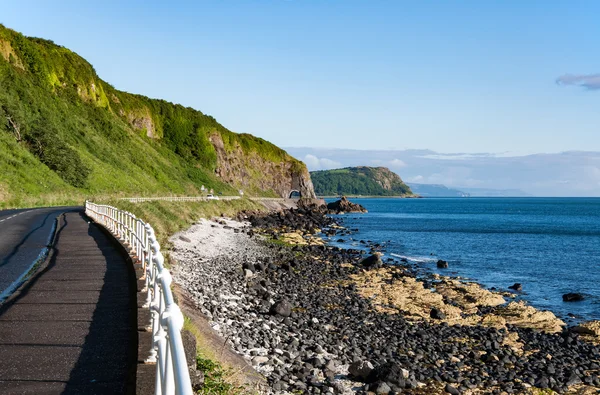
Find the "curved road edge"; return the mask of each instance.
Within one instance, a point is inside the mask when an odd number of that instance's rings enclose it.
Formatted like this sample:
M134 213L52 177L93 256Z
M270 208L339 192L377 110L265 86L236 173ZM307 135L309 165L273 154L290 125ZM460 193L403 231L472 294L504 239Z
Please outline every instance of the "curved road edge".
M48 208L0 211L0 236L4 236L4 233L10 233L0 254L0 275L3 281L0 288L0 306L6 303L25 284L48 262L59 228L59 218L67 212L82 208L79 207L51 207ZM29 218L18 218L18 222L10 221L15 218L30 212ZM50 226L45 222L54 215L54 217ZM10 253L6 251L11 248Z

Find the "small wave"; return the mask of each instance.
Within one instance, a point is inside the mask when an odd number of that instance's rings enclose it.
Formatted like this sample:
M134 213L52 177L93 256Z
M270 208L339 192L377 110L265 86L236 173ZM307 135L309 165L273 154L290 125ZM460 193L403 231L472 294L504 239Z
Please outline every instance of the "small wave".
M421 263L429 262L433 262L437 261L437 259L426 257L416 257L400 255L401 254L390 253L390 255L396 257L396 258L405 259L409 261Z

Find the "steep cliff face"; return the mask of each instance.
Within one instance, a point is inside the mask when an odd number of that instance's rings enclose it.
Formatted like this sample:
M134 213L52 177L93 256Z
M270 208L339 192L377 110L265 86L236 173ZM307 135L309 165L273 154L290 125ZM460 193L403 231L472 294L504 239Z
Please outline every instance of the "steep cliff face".
M312 172L311 177L315 187L316 194L322 196L345 195L382 196L413 196L413 193L397 174L384 167L370 167L362 166L360 167L352 167L346 168Z
M254 194L258 191L271 191L279 197L288 197L292 190L299 191L302 197L315 198L314 190L309 173L304 164L289 156L281 161L273 161L265 159L256 151L249 149L244 149L240 143L235 140L229 147L225 146L222 136L216 133L209 136L217 155L217 167L214 172L221 180L242 190L246 193Z
M290 190L298 190L305 197L315 197L306 166L278 147L260 138L247 134L238 134L227 129L211 116L189 107L118 90L102 80L88 62L75 53L48 40L27 37L0 25L0 170L0 206L46 204L53 198L65 203L80 201L89 196L170 195L199 195L202 186L227 195L236 194L241 188L247 196L289 196Z
M371 176L383 189L391 191L395 189L400 189L400 188L404 190L408 189L398 174L395 173L385 167L377 167L373 168L365 167L358 167L358 171L363 171Z

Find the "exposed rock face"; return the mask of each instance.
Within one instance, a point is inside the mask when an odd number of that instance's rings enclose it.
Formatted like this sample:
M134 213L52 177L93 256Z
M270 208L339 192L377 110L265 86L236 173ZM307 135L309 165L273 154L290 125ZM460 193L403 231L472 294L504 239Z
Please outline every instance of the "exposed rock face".
M305 198L316 198L309 172L304 164L290 157L290 161L274 162L264 159L255 151L246 152L237 142L231 152L226 150L222 137L218 134L213 134L209 137L217 153L217 167L215 171L216 175L224 181L250 193L271 190L275 192L281 197L287 198L292 190L296 190Z
M12 47L10 42L0 39L0 54L5 60L9 62L14 66L22 70L24 70L23 64Z
M327 206L331 213L340 214L338 213L343 213L356 212L363 213L368 212L363 206L350 202L344 195L340 200L333 202L329 203Z
M135 129L140 130L145 130L147 137L156 138L155 128L150 112L148 108L144 108L137 111L133 111L127 114L127 120L130 125Z

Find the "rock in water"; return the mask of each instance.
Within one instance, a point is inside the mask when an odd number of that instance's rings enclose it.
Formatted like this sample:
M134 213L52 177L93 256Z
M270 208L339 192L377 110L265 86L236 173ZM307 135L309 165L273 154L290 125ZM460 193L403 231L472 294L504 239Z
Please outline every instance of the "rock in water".
M349 367L349 373L357 379L364 382L370 376L372 372L374 367L369 361L365 361L361 360L362 361L357 361L352 363Z
M271 315L278 315L284 317L289 317L291 314L292 305L286 300L281 300L272 305L269 311Z
M445 319L446 317L446 315L440 310L436 308L432 308L430 312L430 317L433 319Z
M522 290L522 285L520 283L516 283L512 285L507 288L512 289L518 292L521 292Z
M437 261L437 267L440 268L448 268L448 262L444 260L441 260L441 259Z
M576 293L567 293L562 296L563 301L566 302L572 302L581 301L585 298L584 297L582 294Z
M339 201L332 202L327 205L328 210L332 213L338 214L343 212L347 213L352 212L366 213L368 211L364 207L358 204L351 203L344 195Z

